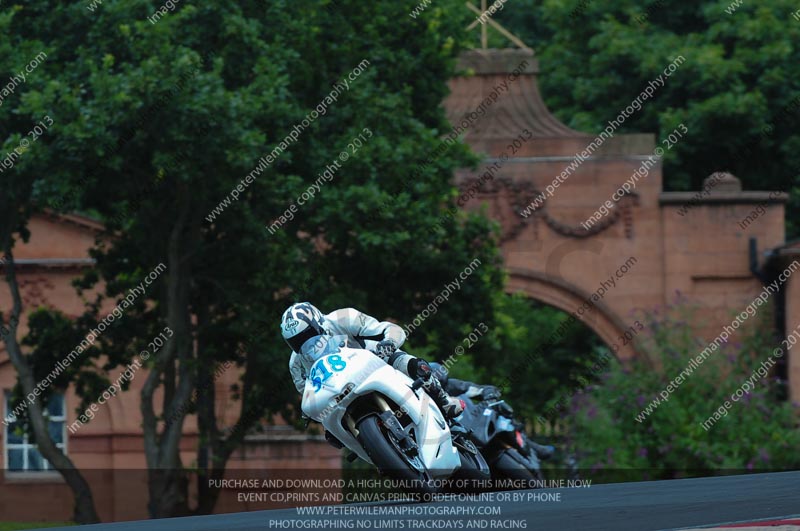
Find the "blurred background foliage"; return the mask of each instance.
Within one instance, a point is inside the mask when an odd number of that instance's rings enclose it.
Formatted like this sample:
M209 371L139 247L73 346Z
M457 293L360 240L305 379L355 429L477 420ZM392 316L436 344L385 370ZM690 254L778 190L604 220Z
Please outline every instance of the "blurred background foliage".
M44 206L87 213L106 221L109 239L92 249L97 266L77 284L87 310L72 326L60 314L37 311L26 345L37 376L54 362L53 344L72 345L89 324L101 318L100 304L120 297L162 260L170 269L99 343L107 357L101 362L92 350L56 386L75 384L85 400L106 384L108 372L127 363L165 323L193 323L175 331L185 351L171 358L161 380L171 398L182 375L206 384L217 364L232 360L243 373L234 395L242 404L238 435L280 415L295 422L299 397L289 382L287 349L277 333L280 313L291 301L310 300L326 311L348 306L403 324L413 320L475 257L482 263L451 299L414 331L408 351L444 361L481 322L489 329L451 369L454 376L487 383L517 376L506 398L531 420L565 394L601 376L590 369L606 347L583 325L572 325L540 361L520 363L568 317L566 313L505 292L495 223L477 214L442 215L455 206L454 170L477 165L478 157L460 144L425 165L449 127L441 106L458 52L478 39L463 30L474 18L460 0L437 0L415 20L407 15L415 3L336 1L198 1L182 5L153 26L145 19L156 9L151 1L105 2L89 16L84 5L34 1L0 12L0 68L13 73L43 49L49 57L0 108L0 138L6 153L46 114L56 123L3 178L24 215ZM746 189L783 189L793 194L787 210L787 235L800 236L800 106L790 107L800 94L800 24L790 18L795 5L789 0L742 4L732 16L724 13L728 0L676 3L597 0L575 2L514 0L494 17L538 52L542 93L551 110L570 127L596 134L679 54L687 60L643 108L625 122L620 132L665 134L683 122L690 132L663 161L667 190L697 190L708 174L723 169L738 175ZM604 467L662 462L670 468L759 466L763 449L772 464L796 465L779 435L791 424L785 408L768 391L738 409L747 421L718 425L713 435L731 444L727 450L694 429L694 421L750 368L736 365L726 382L714 376L722 357L713 360L646 424L634 423L631 412L698 346L676 322L657 324L658 346L649 352L668 369L662 376L637 365L613 369L600 386L589 386L596 414L577 408L568 434L582 461ZM210 224L205 217L347 73L366 58L370 63L362 75L243 195ZM308 206L273 236L264 231L366 127L374 134ZM207 446L222 445L222 456L242 440L213 411L192 405L187 412L203 414L196 468L225 466L202 461ZM735 364L755 360L763 352L747 344L729 347ZM507 47L507 41L490 30L490 46ZM179 514L171 496L160 514ZM200 405L214 401L207 389L197 394ZM179 397L163 407L174 410L184 405ZM768 419L759 405L775 411Z
M566 448L576 456L582 475L604 481L650 480L737 472L797 469L800 465L800 440L795 407L784 399L786 382L770 374L760 379L756 371L772 357L777 344L774 335L762 332L770 329L768 313L760 314L740 328L737 340L724 344L714 352L641 422L636 418L708 344L689 334L687 323L701 319L696 309L683 300L677 299L673 304L644 313L641 318L646 327L638 343L648 358L656 363L659 371L643 358L626 365L614 364L599 381L575 396L566 419ZM754 388L736 402L730 398L755 373ZM731 405L726 412L707 430L702 426L728 400Z

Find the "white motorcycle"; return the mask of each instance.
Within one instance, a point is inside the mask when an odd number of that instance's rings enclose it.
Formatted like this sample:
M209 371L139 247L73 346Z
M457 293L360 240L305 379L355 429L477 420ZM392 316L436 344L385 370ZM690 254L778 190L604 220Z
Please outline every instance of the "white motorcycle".
M302 401L302 410L306 416L320 423L346 447L358 457L376 466L382 474L411 486L412 490L433 491L446 482L438 481L444 479L484 480L490 477L489 467L463 427L445 418L435 403L421 388L422 380L413 381L407 376L384 362L370 351L349 345L347 336L320 336L307 340L300 353L315 361L308 373Z

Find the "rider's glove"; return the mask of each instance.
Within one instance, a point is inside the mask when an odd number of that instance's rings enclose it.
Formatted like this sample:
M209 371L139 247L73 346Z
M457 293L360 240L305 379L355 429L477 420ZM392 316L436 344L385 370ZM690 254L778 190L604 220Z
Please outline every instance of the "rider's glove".
M374 350L375 354L385 361L397 351L397 345L395 341L391 339L384 339L378 342Z
M495 400L501 397L501 392L499 388L491 385L482 386L482 395L485 400Z

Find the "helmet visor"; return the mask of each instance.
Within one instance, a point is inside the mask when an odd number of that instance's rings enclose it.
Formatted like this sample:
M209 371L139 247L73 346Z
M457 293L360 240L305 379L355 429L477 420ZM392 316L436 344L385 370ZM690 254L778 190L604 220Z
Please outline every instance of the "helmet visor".
M298 334L292 337L286 339L287 343L294 352L300 353L301 349L303 345L307 340L320 335L320 332L314 329L315 328L310 326Z

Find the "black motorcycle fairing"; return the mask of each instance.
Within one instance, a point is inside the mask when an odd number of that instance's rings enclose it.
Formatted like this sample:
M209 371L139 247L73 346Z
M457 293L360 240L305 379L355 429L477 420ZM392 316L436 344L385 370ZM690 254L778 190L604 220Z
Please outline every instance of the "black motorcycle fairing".
M497 434L497 430L496 421L497 417L496 413L489 415L484 415L485 407L479 404L476 404L466 396L460 396L465 403L466 407L460 418L460 423L470 430L471 436L477 445L482 448L487 446Z

